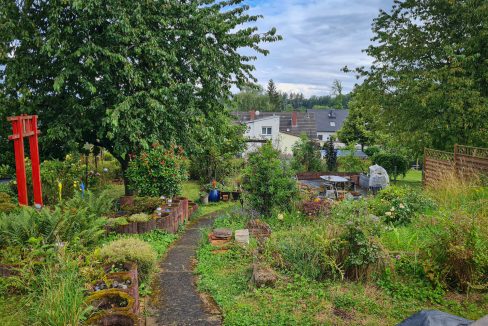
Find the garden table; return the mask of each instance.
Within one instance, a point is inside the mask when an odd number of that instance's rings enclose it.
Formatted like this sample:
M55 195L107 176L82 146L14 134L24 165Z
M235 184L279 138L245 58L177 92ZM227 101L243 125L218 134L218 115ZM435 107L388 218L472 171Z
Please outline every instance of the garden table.
M327 175L325 176L320 176L321 179L333 185L335 193L336 198L336 200L338 196L337 185L339 184L343 184L351 182L349 179L343 177L332 175Z

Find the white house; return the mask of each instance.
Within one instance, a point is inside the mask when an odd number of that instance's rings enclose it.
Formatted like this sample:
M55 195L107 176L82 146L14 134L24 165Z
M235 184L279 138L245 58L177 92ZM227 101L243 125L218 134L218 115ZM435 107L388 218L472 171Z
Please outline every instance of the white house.
M266 117L260 118L245 122L247 128L244 135L248 141L246 150L244 154L254 151L262 145L263 141L270 140L274 146L278 146L280 137L279 126L280 128L280 118L277 116L270 116Z

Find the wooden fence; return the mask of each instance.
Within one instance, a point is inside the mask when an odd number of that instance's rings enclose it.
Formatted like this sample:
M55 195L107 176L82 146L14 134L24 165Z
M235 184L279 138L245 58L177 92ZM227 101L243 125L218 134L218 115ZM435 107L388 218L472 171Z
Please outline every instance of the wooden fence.
M484 148L456 145L454 147L454 152L448 152L430 149L426 148L424 151L424 161L423 182L424 186L430 186L437 182L442 180L448 176L453 174L461 178L470 178L478 176L482 174L488 175L488 148Z

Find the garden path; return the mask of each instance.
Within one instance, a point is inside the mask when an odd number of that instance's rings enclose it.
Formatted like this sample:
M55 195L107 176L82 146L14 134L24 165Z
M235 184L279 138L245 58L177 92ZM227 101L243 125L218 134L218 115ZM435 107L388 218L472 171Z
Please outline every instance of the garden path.
M221 325L221 315L215 304L210 297L200 294L197 290L195 283L195 278L192 271L195 260L195 254L201 238L201 229L212 226L214 218L218 215L219 211L203 216L189 224L184 233L169 250L160 267L158 292L154 296L153 301L150 305L146 319L146 326L159 325Z

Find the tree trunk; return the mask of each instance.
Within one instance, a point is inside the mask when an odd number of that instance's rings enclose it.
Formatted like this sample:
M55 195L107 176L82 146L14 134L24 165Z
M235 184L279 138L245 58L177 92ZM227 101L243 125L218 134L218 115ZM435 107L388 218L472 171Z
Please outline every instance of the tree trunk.
M121 160L123 161L118 161L121 163L123 175L124 187L124 192L126 196L131 196L133 195L133 191L129 186L129 181L126 175L126 171L128 167L129 161L127 160Z

